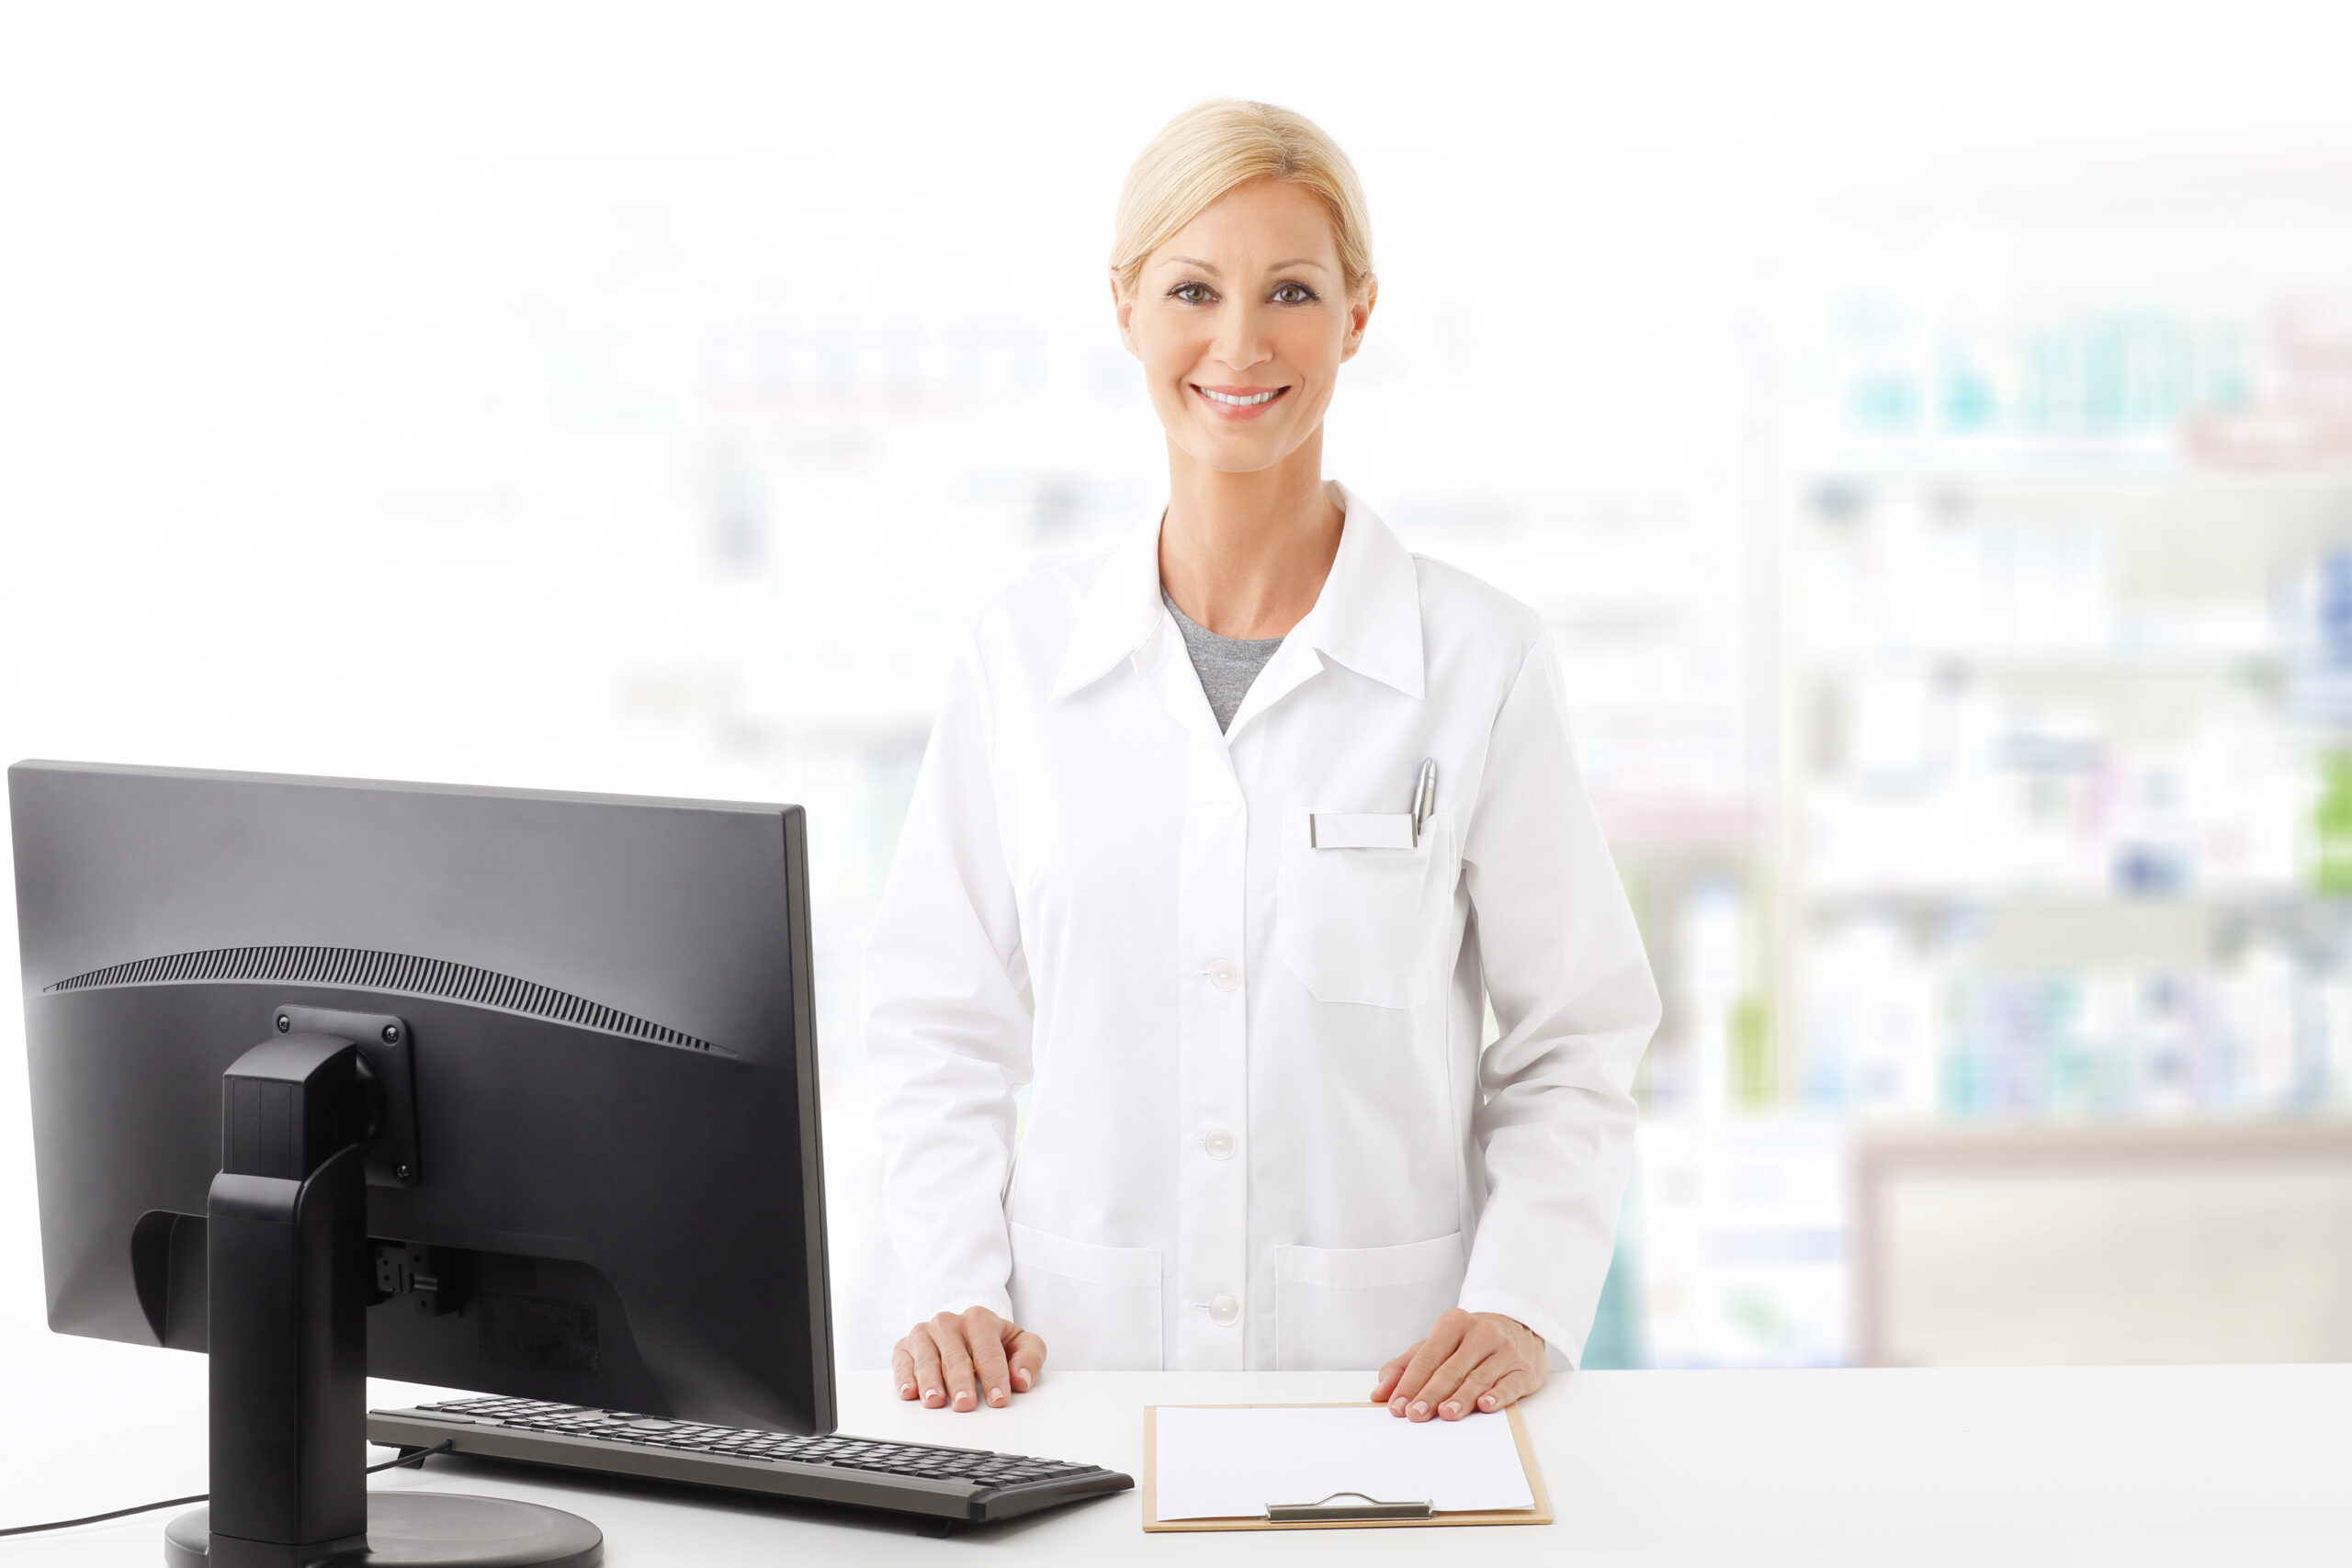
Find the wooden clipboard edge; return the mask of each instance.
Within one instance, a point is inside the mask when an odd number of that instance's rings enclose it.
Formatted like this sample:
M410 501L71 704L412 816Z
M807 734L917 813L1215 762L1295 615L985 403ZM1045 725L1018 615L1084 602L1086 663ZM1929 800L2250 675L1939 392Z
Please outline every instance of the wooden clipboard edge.
M1503 1411L1510 1424L1514 1441L1534 1504L1531 1509L1448 1512L1417 1519L1380 1520L1322 1520L1275 1522L1247 1517L1162 1521L1157 1515L1157 1404L1145 1405L1143 1472L1139 1486L1143 1530L1148 1533L1250 1530L1300 1530L1516 1525L1548 1525L1555 1522L1548 1495L1517 1403ZM1168 1408L1236 1409L1363 1408L1356 1401L1304 1404L1267 1404L1171 1405Z

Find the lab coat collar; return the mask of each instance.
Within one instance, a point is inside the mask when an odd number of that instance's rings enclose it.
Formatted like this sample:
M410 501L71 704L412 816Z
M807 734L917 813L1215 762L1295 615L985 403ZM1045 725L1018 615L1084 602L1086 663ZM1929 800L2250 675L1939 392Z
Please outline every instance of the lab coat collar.
M1343 486L1334 486L1345 513L1340 546L1315 606L1286 640L1283 653L1296 659L1291 645L1314 649L1348 668L1419 700L1425 695L1424 660L1417 565L1412 557L1374 512ZM1166 619L1158 559L1160 518L1131 533L1108 554L1081 609L1050 695L1057 699L1091 683L1149 642ZM1264 706L1279 694L1270 689L1260 702L1245 701L1243 712ZM1283 689L1313 671L1303 669Z
M1082 605L1050 696L1057 700L1093 682L1150 640L1164 615L1157 553L1161 518L1156 517L1146 525L1133 531L1108 554Z
M1293 635L1304 633L1310 645L1351 670L1417 699L1424 698L1424 659L1418 570L1414 558L1377 515L1345 486L1335 486L1346 514L1341 541L1329 574L1313 610Z

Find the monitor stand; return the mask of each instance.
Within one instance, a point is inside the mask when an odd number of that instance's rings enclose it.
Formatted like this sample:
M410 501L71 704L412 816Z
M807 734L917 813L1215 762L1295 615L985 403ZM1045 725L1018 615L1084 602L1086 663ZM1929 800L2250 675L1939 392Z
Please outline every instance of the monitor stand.
M223 1077L223 1161L208 1198L210 1506L176 1517L166 1529L166 1561L174 1568L594 1568L603 1559L602 1533L580 1517L522 1501L412 1491L369 1493L365 1478L366 1313L371 1292L364 1150L372 1131L373 1078L354 1040L297 1030L281 1015L279 1034L242 1055Z

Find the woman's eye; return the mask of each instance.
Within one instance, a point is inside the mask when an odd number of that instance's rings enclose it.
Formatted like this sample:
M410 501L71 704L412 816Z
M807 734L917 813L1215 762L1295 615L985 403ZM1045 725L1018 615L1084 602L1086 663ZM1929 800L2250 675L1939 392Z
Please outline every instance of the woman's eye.
M1195 282L1188 282L1178 286L1170 291L1171 296L1187 303L1199 304L1210 302L1214 297L1212 292L1205 285Z
M1313 301L1316 297L1313 292L1303 285L1290 281L1277 287L1272 295L1274 301L1284 304L1301 304Z

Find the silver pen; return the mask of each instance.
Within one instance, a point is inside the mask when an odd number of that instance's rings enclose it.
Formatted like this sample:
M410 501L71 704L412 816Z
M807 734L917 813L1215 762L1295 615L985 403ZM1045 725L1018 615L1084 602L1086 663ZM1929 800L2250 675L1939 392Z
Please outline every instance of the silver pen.
M1433 758L1427 758L1420 765L1414 790L1411 809L1414 843L1418 845L1422 827L1434 809L1437 768Z

